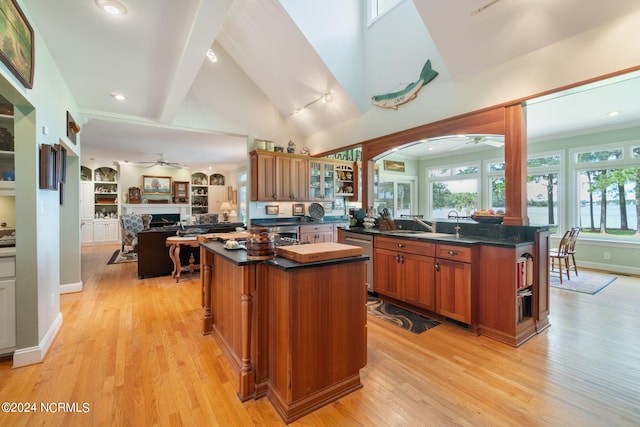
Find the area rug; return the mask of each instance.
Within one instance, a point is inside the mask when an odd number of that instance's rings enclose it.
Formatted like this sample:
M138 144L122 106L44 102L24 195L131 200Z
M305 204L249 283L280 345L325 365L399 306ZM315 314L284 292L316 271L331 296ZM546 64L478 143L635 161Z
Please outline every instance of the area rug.
M555 288L594 295L609 285L618 278L611 274L579 271L577 278L572 270L570 276L570 280L566 280L566 274L563 278L562 284L560 284L559 277L557 276L557 272L551 273L550 280L550 286Z
M424 317L371 296L368 296L367 307L368 313L385 321L400 327L416 334L419 334L440 324L440 322L435 320Z
M137 252L121 252L121 250L116 250L107 263L108 265L113 264L126 263L133 262L137 262Z

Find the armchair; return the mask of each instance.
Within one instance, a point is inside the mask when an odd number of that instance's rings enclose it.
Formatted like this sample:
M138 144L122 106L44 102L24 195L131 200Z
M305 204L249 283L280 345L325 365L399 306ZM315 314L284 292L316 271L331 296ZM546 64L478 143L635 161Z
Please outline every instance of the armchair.
M137 245L137 235L139 231L150 228L150 224L152 219L152 215L146 214L141 215L133 214L120 215L122 243L122 247L121 251L124 252L126 245L131 246L134 251Z

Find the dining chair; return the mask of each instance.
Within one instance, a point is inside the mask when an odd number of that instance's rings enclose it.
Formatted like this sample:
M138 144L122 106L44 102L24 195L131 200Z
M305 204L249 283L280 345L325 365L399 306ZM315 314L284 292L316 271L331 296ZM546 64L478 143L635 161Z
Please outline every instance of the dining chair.
M558 262L558 271L560 283L563 281L563 277L564 269L566 269L567 280L570 280L569 265L569 260L570 256L568 252L572 231L573 230L567 230L560 241L557 249L551 249L549 253L551 268L550 273L556 273L555 266L556 259ZM564 260L564 266L562 265Z
M579 227L575 227L570 230L571 231L569 244L567 250L569 266L569 271L572 267L574 271L577 278L578 272L575 257L576 249L575 249L578 236L580 234L581 228Z

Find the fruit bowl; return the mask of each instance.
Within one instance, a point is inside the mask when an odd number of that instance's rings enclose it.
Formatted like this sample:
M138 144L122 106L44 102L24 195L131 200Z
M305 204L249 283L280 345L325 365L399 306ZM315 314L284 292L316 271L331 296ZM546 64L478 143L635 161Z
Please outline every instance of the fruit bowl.
M488 223L497 224L502 223L502 222L504 218L504 214L474 214L470 216L474 221L482 223Z

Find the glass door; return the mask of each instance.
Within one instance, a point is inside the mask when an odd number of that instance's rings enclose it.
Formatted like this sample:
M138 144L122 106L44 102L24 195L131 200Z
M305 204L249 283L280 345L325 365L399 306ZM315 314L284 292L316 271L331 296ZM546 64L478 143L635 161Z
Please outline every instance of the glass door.
M379 212L387 208L393 218L398 218L402 215L409 215L414 214L415 199L414 192L415 185L414 181L399 181L385 180L384 178L379 181L377 188L378 192L375 196L374 207Z

